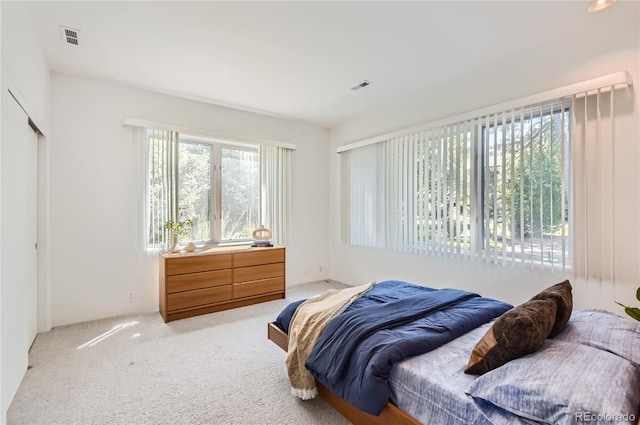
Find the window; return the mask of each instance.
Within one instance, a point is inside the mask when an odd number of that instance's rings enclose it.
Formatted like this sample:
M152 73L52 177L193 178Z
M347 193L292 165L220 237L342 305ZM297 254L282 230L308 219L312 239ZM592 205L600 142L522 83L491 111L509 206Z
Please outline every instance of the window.
M215 173L214 156L214 145L183 136L180 136L179 147L179 163L178 204L179 218L190 218L193 224L190 230L191 237L197 241L204 241L213 240L214 236L212 232L215 226L211 224L215 222L215 199L213 190L215 186L214 179Z
M570 109L559 105L549 104L531 108L497 118L485 124L482 129L482 191L480 195L483 208L479 213L485 225L481 228L483 241L482 248L495 258L508 258L540 263L561 264L570 260L569 239L569 171Z
M244 240L250 238L253 230L259 227L260 192L259 187L259 149L255 146L229 146L186 135L179 135L179 160L178 209L181 216L191 218L193 224L191 237L197 241L223 241Z
M250 240L253 230L259 227L260 192L259 187L259 146L229 145L212 140L196 136L180 134L177 138L177 167L175 189L177 200L177 221L189 219L192 223L189 233L192 241L208 243L226 241ZM151 150L150 155L151 169L158 170L162 168L161 159L156 150ZM150 200L151 205L160 205L162 193L158 188L150 192L156 198ZM155 132L149 129L148 134L152 139ZM163 224L160 220L155 226ZM162 185L158 180L157 187Z
M628 204L628 192L636 189L628 175L637 171L637 166L625 152L632 140L627 136L630 122L626 119L634 94L631 75L623 71L573 84L445 119L339 146L342 162L342 241L353 245L384 248L427 255L549 268L567 271L589 280L633 282L639 271L631 247L637 246L637 208Z
M346 240L353 245L388 248L398 251L498 262L514 261L562 266L570 259L569 232L569 190L570 108L568 101L539 104L420 131L342 152Z
M221 147L221 154L222 165L221 172L221 204L219 209L221 217L221 240L227 240L248 239L252 237L252 232L259 227L260 190L259 185L259 153L257 148Z
M141 166L139 170L139 194L141 195L139 221L142 252L153 252L167 248L171 241L165 225L168 221L182 222L188 219L193 223L188 229L190 237L182 239L208 245L229 242L251 241L253 231L263 225L272 230L271 242L276 245L286 245L289 223L291 166L295 145L272 141L268 144L259 144L255 141L242 143L239 136L233 136L233 140L216 139L139 126L139 120L130 119L132 139L137 143Z

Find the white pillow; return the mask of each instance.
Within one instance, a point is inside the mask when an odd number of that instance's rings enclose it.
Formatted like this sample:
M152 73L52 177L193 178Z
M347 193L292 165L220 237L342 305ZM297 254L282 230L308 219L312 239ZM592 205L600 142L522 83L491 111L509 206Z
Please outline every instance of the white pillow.
M509 423L501 420L499 413L489 405L530 420L553 424L590 423L636 423L640 407L640 368L618 355L586 345L552 340L548 340L538 352L512 361L481 376L473 382L467 392L474 400L477 407L496 424Z

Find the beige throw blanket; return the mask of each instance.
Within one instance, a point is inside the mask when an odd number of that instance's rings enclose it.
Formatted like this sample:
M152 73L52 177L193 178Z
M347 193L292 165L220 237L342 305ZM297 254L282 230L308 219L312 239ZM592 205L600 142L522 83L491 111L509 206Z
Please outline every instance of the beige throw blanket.
M358 298L371 287L373 283L340 290L329 290L315 297L309 299L299 306L293 316L289 328L289 339L286 366L292 388L292 394L304 400L314 398L318 393L313 375L305 367L305 363L317 340L327 325L330 319L350 303Z

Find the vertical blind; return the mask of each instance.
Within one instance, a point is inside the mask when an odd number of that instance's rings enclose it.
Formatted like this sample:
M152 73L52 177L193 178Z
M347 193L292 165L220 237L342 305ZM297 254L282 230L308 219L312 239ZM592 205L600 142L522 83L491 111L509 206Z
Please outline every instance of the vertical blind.
M165 224L169 220L178 221L178 192L177 188L178 164L178 133L173 131L135 127L131 127L131 136L137 145L139 157L139 170L138 174L141 211L138 215L140 223L138 227L141 233L141 244L142 250L158 251L162 249L165 242L170 240Z
M615 208L619 202L616 198L617 185L624 182L616 180L616 112L615 107L616 91L611 87L606 90L600 89L592 93L584 93L574 96L573 120L575 124L573 135L573 178L575 187L574 202L574 227L575 273L588 279L592 278L616 282L616 236L620 228L624 229L624 222L618 220L618 214ZM630 279L625 275L624 280Z
M291 205L291 172L292 150L275 146L261 145L260 149L261 175L261 219L263 224L272 231L272 244L277 245L285 245L287 240L287 230L289 226L289 220Z
M551 101L416 132L343 153L344 174L348 181L344 188L349 194L349 242L355 245L387 248L398 251L497 262L513 260L564 265L568 256L567 236L568 206L567 167L569 115L562 101Z
M614 197L615 177L615 126L614 95L618 85L614 84L596 89L591 88L481 115L466 114L465 119L440 122L368 144L357 142L353 148L340 150L342 167L343 240L353 245L391 249L397 251L494 263L547 267L563 270L573 266L578 274L613 278L615 250L615 202Z

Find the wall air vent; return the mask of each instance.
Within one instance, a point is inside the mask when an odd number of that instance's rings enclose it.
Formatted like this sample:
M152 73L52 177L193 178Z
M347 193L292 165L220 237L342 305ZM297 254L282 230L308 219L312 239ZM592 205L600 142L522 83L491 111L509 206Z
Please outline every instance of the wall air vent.
M363 88L368 86L372 84L372 82L367 80L363 80L362 82L351 88L351 90L353 90L355 91Z
M60 30L63 41L69 44L74 45L79 45L78 40L78 35L80 31L80 30L75 29L68 27L67 27L60 25Z

